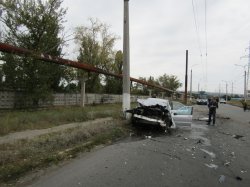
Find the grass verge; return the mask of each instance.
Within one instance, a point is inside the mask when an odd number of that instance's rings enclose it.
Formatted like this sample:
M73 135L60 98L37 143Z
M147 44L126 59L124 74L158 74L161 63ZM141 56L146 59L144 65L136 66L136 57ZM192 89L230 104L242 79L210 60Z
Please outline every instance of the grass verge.
M73 129L69 129L64 131L40 136L32 140L20 140L13 144L0 144L0 184L16 181L20 177L26 174L31 171L50 166L51 165L59 163L61 161L73 158L77 156L81 152L89 151L94 147L101 144L107 144L127 135L129 131L128 126L123 123L123 126L120 120L115 120L115 121L107 123L91 125L86 127L78 127Z
M121 104L104 104L106 105L87 106L83 108L79 107L69 107L53 108L41 110L29 111L4 111L0 112L0 135L5 135L12 132L16 132L25 130L42 129L60 125L63 124L75 122L81 122L91 120L98 118L108 117L112 117L116 119L121 116Z
M229 101L226 103L234 106L237 106L243 108L243 106L242 101L238 100L232 100L230 101ZM250 106L250 100L248 100L246 101L248 106Z

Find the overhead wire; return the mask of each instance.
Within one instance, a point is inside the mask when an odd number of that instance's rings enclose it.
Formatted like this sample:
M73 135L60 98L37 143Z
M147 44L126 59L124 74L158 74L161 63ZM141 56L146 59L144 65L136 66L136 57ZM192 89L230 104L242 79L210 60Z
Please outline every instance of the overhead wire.
M205 29L204 27L205 33L205 63L204 63L203 58L203 54L202 43L203 43L200 36L200 30L198 20L197 5L195 1L196 0L192 0L192 7L194 20L195 26L196 35L198 44L198 48L199 48L201 64L203 64L202 66L203 72L203 78L205 85L205 90L207 90L208 78L208 72L207 68L208 64L208 45L207 28L207 2L208 1L204 0L204 6L205 12L204 17L204 21Z
M206 57L207 55L207 1L205 0L205 39L206 53Z
M206 64L205 71L206 71L205 78L206 76L206 81L205 86L206 84L206 90L207 88L208 79L207 70L207 55L208 57L207 52L207 1L205 0L204 4L205 2L205 45L206 55L205 53L206 57L205 55Z
M192 0L192 6L193 10L192 8L193 12L194 19L196 34L197 38L198 46L200 52L200 56L202 56L201 41L200 40L199 29L198 25L196 12L194 0Z

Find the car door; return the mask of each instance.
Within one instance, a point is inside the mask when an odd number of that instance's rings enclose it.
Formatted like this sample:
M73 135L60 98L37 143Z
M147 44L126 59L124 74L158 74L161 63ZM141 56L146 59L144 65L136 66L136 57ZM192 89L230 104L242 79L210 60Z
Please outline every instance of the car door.
M174 121L176 126L178 127L178 126L180 127L191 126L192 122L193 108L192 106L185 106L185 105L175 110L173 110L171 111L173 120Z

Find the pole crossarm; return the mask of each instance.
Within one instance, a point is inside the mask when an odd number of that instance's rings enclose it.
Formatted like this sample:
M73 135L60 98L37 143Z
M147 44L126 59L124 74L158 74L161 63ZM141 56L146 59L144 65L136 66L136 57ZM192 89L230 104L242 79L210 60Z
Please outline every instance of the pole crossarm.
M29 56L35 58L35 59L47 62L54 63L61 65L72 67L90 72L92 72L109 76L115 77L119 79L120 79L124 78L122 74L117 74L103 70L94 66L88 64L61 58L42 53L35 52L27 49L21 48L0 42L0 51L7 53L15 54L19 56ZM130 81L135 82L162 90L170 92L175 92L175 91L161 86L149 83L145 81L130 77Z

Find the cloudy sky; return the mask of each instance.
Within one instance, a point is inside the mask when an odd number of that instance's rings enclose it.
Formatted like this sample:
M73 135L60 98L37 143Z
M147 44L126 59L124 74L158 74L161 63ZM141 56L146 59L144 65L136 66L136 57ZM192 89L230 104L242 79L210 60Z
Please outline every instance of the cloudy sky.
M193 70L193 90L197 92L199 83L201 89L214 92L219 90L219 85L221 85L221 91L225 93L226 87L226 82L228 82L228 92L232 93L232 81L233 83L233 93L243 93L244 71L243 67L235 66L234 64L247 65L248 58L239 58L248 54L246 49L249 45L250 37L250 0L207 0L206 6L207 18L205 20L205 0L130 0L130 40L131 54L130 58L131 64L131 76L137 78L140 76L147 77L152 76L157 77L165 73L171 75L176 75L184 85L185 71L185 51L189 49L189 76L191 65ZM75 27L88 24L88 18L97 18L101 21L111 25L111 31L122 38L116 42L115 49L122 50L123 22L123 0L64 0L63 6L68 8L65 26L68 34L73 33ZM77 50L72 41L67 49L68 58L75 59L77 55ZM207 43L206 38L205 26L207 31Z

